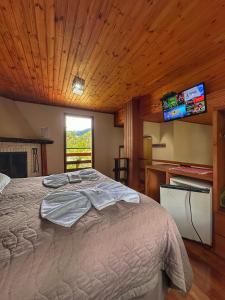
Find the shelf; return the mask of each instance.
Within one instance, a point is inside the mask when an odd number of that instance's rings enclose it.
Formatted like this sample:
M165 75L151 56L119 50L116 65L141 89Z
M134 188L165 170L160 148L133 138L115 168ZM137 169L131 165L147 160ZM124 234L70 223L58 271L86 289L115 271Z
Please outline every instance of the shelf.
M0 142L15 143L23 143L40 144L53 144L54 142L54 141L47 139L37 139L25 138L21 138L5 137L0 137Z
M126 167L121 167L116 170L120 171L127 171L129 169ZM114 167L113 172L115 172L115 168Z

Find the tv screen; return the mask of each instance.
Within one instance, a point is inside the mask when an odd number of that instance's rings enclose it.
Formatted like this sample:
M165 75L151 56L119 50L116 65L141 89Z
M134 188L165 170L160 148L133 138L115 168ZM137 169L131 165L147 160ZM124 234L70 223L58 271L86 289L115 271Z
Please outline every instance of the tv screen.
M175 93L164 97L162 100L163 111L164 121L176 120L177 119L183 118L188 116L197 115L206 112L206 108L205 89L204 83L200 83L200 84L176 94Z

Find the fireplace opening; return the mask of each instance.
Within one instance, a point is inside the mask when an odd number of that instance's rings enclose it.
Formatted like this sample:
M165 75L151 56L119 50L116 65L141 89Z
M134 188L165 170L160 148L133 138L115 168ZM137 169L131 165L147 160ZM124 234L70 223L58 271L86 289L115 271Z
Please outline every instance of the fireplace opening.
M23 178L27 177L27 152L0 152L0 173L6 174L7 175L12 178Z

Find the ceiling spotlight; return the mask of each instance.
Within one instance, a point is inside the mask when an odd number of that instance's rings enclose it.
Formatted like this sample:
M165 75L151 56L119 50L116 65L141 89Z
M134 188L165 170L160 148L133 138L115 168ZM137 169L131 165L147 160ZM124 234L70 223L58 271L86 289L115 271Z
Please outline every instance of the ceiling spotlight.
M85 83L84 79L81 78L77 76L75 76L75 77L72 84L72 89L73 93L80 95L82 95L84 91L84 87Z

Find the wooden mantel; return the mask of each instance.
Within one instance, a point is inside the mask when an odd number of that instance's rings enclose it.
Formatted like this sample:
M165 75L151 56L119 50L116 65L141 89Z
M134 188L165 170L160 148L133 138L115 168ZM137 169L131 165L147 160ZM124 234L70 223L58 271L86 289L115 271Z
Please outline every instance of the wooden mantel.
M0 142L17 143L25 143L42 144L52 144L55 143L51 140L47 139L40 139L22 138L6 137L0 137Z
M47 139L39 139L23 138L5 137L0 137L0 142L13 143L25 143L36 144L40 144L41 146L41 164L42 176L44 176L48 175L47 164L47 156L46 145L49 144L53 144L54 142L54 141Z

